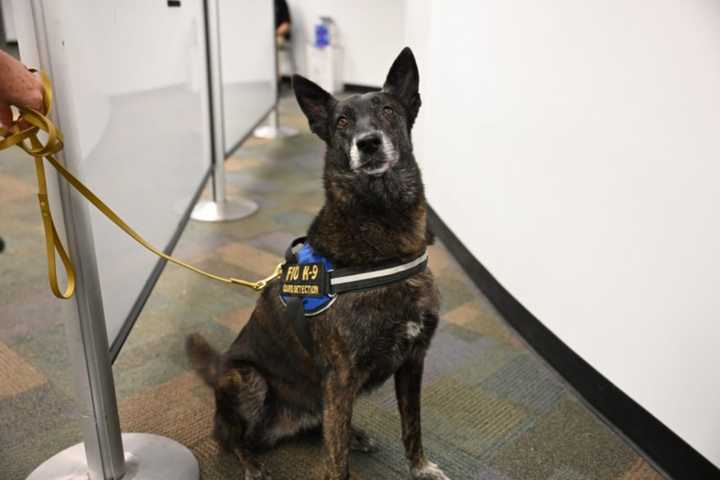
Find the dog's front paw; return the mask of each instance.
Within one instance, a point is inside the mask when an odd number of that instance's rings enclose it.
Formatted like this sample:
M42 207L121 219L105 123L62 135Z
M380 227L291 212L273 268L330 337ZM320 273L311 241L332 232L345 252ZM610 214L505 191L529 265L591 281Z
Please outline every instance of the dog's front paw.
M365 453L375 453L378 449L377 444L370 438L366 432L360 429L353 426L351 432L350 449L353 451L357 451Z
M353 473L348 473L347 477L339 477L326 472L322 475L318 476L312 476L309 478L315 478L325 480L338 480L342 478L344 480L364 480L366 477L361 477Z
M243 480L272 480L270 475L266 469L262 466L259 468L245 469Z
M419 467L411 467L411 475L413 480L450 480L444 473L437 465L433 463L428 461Z

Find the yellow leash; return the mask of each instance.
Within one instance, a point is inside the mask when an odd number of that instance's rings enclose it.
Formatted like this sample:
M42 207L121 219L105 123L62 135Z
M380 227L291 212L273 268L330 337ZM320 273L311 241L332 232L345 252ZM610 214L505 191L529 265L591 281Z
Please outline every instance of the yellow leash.
M204 276L224 283L241 285L259 291L265 288L269 282L280 275L283 263L279 264L269 277L253 282L231 277L226 277L210 273L175 258L166 254L148 242L126 223L106 204L56 160L54 154L62 150L63 146L62 134L46 115L50 112L52 100L52 90L49 79L44 72L40 72L44 93L43 113L31 109L19 108L20 114L11 128L7 130L0 128L0 151L13 146L18 146L34 158L38 183L38 200L41 212L46 241L46 250L48 262L48 275L50 287L55 296L62 299L71 299L75 289L75 268L57 233L48 201L46 179L43 159L47 160L75 189L120 229L154 254L166 260ZM64 291L60 291L55 254L56 250L62 262L67 275L67 284ZM44 145L37 136L40 131L47 133L47 139ZM21 130L19 125L30 125Z

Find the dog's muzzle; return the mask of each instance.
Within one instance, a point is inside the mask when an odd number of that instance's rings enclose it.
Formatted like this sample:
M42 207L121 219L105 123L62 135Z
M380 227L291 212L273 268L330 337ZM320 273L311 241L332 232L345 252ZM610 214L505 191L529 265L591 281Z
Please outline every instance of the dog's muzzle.
M380 148L382 144L382 132L370 132L356 137L355 143L362 154L370 156L376 153Z
M397 161L397 153L392 143L382 131L373 131L364 133L358 135L354 138L350 153L351 167L354 171L361 171L370 175L381 175L391 168Z

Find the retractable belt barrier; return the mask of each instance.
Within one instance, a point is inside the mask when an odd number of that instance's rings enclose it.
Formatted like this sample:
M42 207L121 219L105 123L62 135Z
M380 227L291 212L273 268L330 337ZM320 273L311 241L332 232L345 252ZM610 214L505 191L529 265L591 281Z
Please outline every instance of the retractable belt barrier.
M59 162L53 155L63 150L63 141L62 134L47 116L50 112L52 101L52 88L48 77L44 72L40 72L44 92L43 105L44 113L31 109L19 108L19 116L9 129L0 128L0 151L16 145L34 158L38 185L38 198L45 235L49 285L54 295L61 299L68 299L73 296L75 289L75 269L71 260L57 233L48 200L44 160L48 161L67 182L121 230L154 254L168 261L211 279L226 283L244 286L257 291L263 290L269 282L281 274L284 262L279 264L269 277L256 281L249 281L231 277L226 277L207 272L166 254L148 242L125 222L108 206ZM67 282L64 292L60 288L58 278L55 251L60 258L66 272ZM39 136L41 131L47 135L44 145Z

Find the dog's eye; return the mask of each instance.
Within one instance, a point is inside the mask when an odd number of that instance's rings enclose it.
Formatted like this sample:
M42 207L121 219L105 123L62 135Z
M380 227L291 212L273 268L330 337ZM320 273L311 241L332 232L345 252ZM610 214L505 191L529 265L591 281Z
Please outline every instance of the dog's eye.
M386 117L392 117L394 113L393 109L391 107L387 106L383 108L383 112Z
M342 129L344 129L348 127L349 126L349 122L347 118L343 117L340 117L337 122L337 128Z

